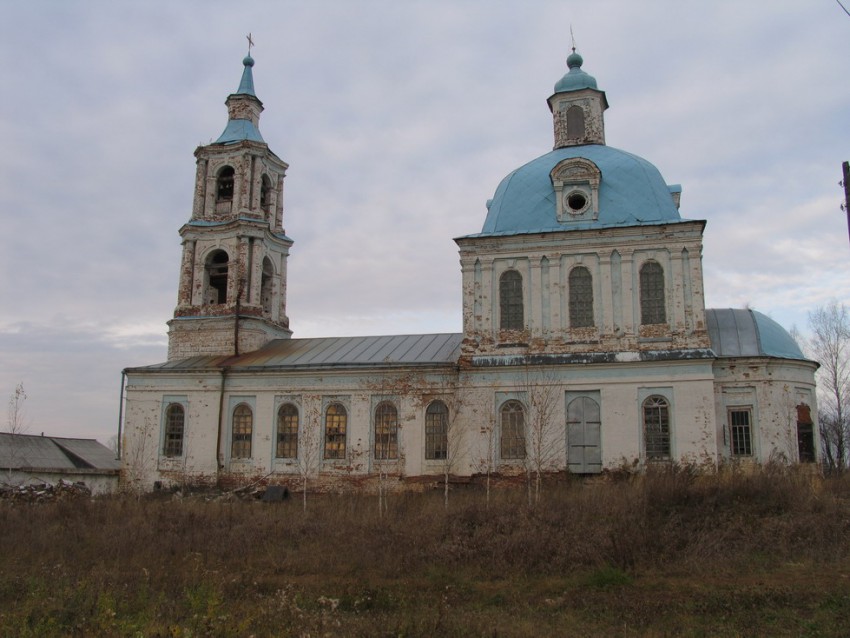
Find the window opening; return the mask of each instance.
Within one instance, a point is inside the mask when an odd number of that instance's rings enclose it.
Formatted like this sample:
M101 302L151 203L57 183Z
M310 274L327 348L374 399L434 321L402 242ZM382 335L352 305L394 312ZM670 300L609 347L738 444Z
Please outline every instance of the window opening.
M271 183L269 177L264 174L261 181L260 198L260 208L268 215L270 209L271 195Z
M730 430L731 452L733 456L752 456L752 448L751 413L750 409L743 409L738 408L729 410L728 416Z
M253 428L253 417L251 408L245 404L241 404L234 408L232 426L232 435L231 458L238 459L247 459L251 457L252 430Z
M383 402L376 407L375 416L375 460L381 460L394 459L398 458L398 419L397 410L394 405L388 402Z
M219 172L217 182L217 191L216 202L227 202L232 201L234 189L234 178L235 172L233 168L229 166L224 166Z
M663 270L656 261L648 261L640 268L640 278L641 325L646 325L666 323L664 275Z
M347 413L344 407L339 404L332 404L327 407L325 418L325 434L324 459L344 459L346 455L346 443Z
M587 267L577 266L571 270L568 278L569 292L569 306L570 326L574 328L581 327L590 327L594 326L592 277Z
M228 268L229 257L226 252L219 250L213 253L208 260L207 266L208 288L206 301L210 304L225 304L227 300Z
M299 416L297 407L291 403L286 403L279 408L278 416L276 458L288 458L295 459L298 455L298 442Z
M501 275L500 280L500 326L502 330L522 330L524 326L523 307L522 276L515 270L508 270Z
M664 460L670 458L670 433L669 406L665 398L658 396L651 396L644 401L643 408L644 430L644 441L647 460Z
M272 284L274 271L271 260L267 257L263 258L263 266L261 278L261 301L262 309L265 314L270 314L272 309Z
M500 410L500 454L502 459L524 459L526 455L526 449L524 419L524 409L520 401L507 401Z
M448 407L441 401L435 401L428 405L426 412L425 424L426 446L425 457L429 460L446 460L448 456Z
M184 407L179 404L170 404L166 410L166 423L163 454L167 457L177 457L182 456L183 448L185 417Z
M812 463L816 461L814 438L814 424L811 415L811 411L808 405L801 403L797 408L797 429L798 451L798 459L800 463Z

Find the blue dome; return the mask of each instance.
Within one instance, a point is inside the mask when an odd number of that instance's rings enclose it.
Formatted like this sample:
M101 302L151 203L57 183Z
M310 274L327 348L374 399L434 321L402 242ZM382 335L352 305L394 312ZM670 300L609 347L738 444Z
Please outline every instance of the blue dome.
M638 156L604 145L581 145L556 149L516 169L501 181L488 207L488 213L480 235L504 235L632 225L678 222L681 218L672 198L670 189L655 166ZM599 190L599 214L596 220L562 223L558 221L554 189L550 176L551 170L564 159L583 158L591 161L600 169L601 179Z
M789 359L806 360L799 346L790 334L778 323L760 312L749 309L706 309L706 321L712 348L718 357L762 356Z

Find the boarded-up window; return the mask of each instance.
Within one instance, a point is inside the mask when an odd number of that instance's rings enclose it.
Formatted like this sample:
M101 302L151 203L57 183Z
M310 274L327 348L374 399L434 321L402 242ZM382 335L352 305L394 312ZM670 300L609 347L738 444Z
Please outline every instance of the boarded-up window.
M382 402L377 407L375 413L375 459L380 460L394 459L398 458L398 415L396 407L388 402Z
M232 435L231 458L236 459L247 459L251 457L252 436L253 424L253 416L251 408L245 404L240 404L234 410L232 424Z
M666 323L665 294L664 273L662 268L656 261L647 261L640 270L641 325L661 324Z
M669 406L667 400L660 396L651 396L643 402L643 422L645 454L648 461L670 459L670 429Z
M500 455L502 459L525 459L526 452L524 408L520 402L512 400L505 403L500 410Z
M340 404L335 403L328 406L325 417L325 430L324 459L344 459L346 456L347 413L344 407Z
M522 280L520 273L515 270L508 270L501 275L500 280L500 329L505 330L522 330L524 326Z
M291 403L286 403L280 407L278 414L276 454L276 458L297 458L298 450L299 415L297 407Z
M730 408L728 414L728 419L730 431L730 440L731 454L734 456L750 456L753 454L752 445L751 409L747 408Z
M577 266L571 270L568 278L569 292L569 306L570 326L574 328L583 327L590 327L594 326L592 277L588 269L582 266Z
M165 430L163 452L164 456L169 457L177 457L182 456L183 449L185 418L185 412L182 405L174 403L169 405L166 410L165 423Z
M444 460L448 458L448 442L447 438L448 430L448 407L441 401L434 401L426 408L425 431L425 444L426 442L425 458L431 460Z
M585 137L585 121L584 112L582 108L576 105L572 105L567 111L567 136L571 139L581 139Z

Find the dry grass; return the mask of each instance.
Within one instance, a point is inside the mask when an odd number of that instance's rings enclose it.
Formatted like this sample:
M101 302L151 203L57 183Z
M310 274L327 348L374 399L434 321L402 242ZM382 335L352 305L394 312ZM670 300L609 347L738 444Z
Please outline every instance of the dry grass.
M454 492L446 513L439 493L390 495L388 514L379 519L376 499L366 496L314 496L305 515L298 502L263 503L114 499L34 505L0 505L0 636L133 635L156 636L388 635L517 636L548 635L658 636L846 635L850 606L850 479L822 480L777 467L704 475L689 467L677 467L590 485L577 480L545 487L540 505L529 510L524 489L499 490L487 509L482 492Z

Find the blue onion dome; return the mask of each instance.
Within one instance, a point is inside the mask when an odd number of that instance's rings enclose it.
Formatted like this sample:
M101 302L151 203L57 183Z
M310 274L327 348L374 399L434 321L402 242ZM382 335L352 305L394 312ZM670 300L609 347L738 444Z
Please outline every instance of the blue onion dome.
M582 70L583 59L581 55L573 51L567 59L567 64L569 71L555 84L554 91L556 93L566 92L589 88L598 90L596 79Z
M254 65L254 59L249 55L243 59L243 65L247 67L253 67Z

